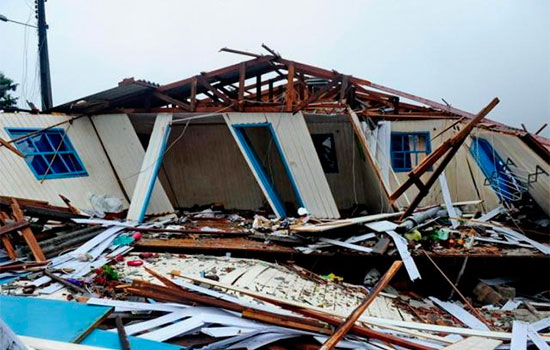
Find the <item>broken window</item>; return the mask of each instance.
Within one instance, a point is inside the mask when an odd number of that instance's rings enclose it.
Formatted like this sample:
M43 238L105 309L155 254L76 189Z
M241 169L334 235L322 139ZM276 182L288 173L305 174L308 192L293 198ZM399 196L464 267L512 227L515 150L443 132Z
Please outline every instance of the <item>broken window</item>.
M25 160L33 172L36 178L40 180L84 176L88 175L84 166L68 137L63 129L50 129L35 134L19 141L15 142L16 147L25 155ZM7 128L6 130L12 139L20 137L41 129L35 129Z
M406 172L410 171L424 159L431 151L429 132L416 132L412 133L392 132L391 137L391 158L393 170L397 172Z
M323 169L325 173L338 173L338 166L335 145L334 136L331 132L326 134L313 134L311 135L315 148L320 160Z

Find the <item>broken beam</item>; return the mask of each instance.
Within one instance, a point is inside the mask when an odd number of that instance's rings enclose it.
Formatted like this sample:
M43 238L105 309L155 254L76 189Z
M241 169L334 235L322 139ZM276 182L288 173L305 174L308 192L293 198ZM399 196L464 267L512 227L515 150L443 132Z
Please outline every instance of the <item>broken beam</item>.
M387 272L382 277L364 299L359 306L357 306L354 310L338 328L323 344L320 350L332 350L338 343L351 329L355 323L368 307L375 299L378 295L387 285L403 264L403 261L395 261Z

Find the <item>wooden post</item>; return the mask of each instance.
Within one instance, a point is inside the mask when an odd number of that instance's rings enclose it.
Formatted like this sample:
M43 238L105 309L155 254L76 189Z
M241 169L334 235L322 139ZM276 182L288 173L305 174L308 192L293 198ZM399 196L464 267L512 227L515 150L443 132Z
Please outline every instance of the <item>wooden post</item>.
M246 70L246 66L245 62L242 62L239 67L239 75L238 96L238 108L241 112L244 108L244 94L245 90Z
M287 112L291 112L292 110L294 99L295 92L294 91L294 82L295 68L293 63L289 63L291 64L288 64L288 71L287 84L285 97L286 109Z
M256 100L258 101L262 101L262 83L261 74L258 74L256 77Z
M47 261L32 231L29 227L25 227L20 230L36 261L40 262ZM12 197L11 202L11 207L14 218L18 221L24 221L24 215L16 199Z
M5 249L8 256L11 260L15 260L17 258L17 254L8 236L8 230L6 229L6 223L5 219L8 217L6 213L2 212L0 212L0 224L5 225L5 226L0 226L0 239L3 244Z
M273 102L274 98L273 83L273 81L269 81L268 90L268 98L270 102Z
M191 111L194 112L196 111L196 103L197 85L197 79L195 78L193 78L191 85L191 94L190 99Z
M348 333L355 323L368 307L375 299L382 290L386 287L389 282L397 272L404 262L400 261L395 261L390 268L378 282L365 298L363 301L346 319L333 334L330 338L327 339L320 349L321 350L328 350L333 349L342 338Z

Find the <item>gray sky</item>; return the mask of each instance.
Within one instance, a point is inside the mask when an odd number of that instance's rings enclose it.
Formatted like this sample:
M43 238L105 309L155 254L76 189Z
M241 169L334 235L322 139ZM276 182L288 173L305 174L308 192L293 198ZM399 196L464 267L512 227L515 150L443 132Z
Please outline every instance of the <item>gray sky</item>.
M443 98L454 106L476 113L496 95L502 103L490 114L490 118L515 126L523 123L533 132L550 119L550 0L472 0L450 1L433 0L313 1L261 1L93 0L49 0L46 4L54 105L112 87L126 77L145 79L163 84L240 61L246 57L217 52L222 46L261 53L260 43L266 43L287 58L339 71L438 101ZM40 106L35 30L11 23L0 22L0 70L19 83L20 106L25 107L24 100L30 99ZM32 0L0 0L0 13L13 20L35 22ZM548 128L543 135L550 136Z

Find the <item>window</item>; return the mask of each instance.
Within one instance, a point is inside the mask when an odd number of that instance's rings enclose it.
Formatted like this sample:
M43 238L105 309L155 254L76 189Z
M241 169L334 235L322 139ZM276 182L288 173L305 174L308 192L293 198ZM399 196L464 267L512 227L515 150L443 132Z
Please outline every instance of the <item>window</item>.
M391 154L392 168L397 172L407 172L413 169L417 165L431 152L430 145L429 132L407 133L399 133L391 133Z
M311 136L317 153L319 157L322 167L325 173L338 173L338 166L335 147L334 138L334 134L312 134Z
M82 162L77 154L64 130L60 129L49 129L15 142L17 148L27 156L24 158L38 180L72 177L86 176L87 173ZM39 130L35 129L7 128L6 130L12 139L20 137Z

